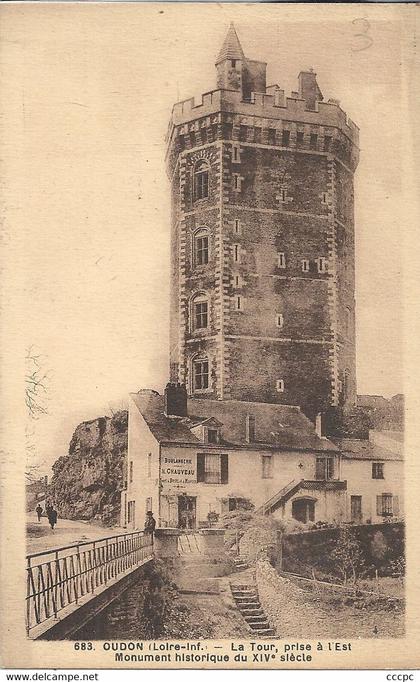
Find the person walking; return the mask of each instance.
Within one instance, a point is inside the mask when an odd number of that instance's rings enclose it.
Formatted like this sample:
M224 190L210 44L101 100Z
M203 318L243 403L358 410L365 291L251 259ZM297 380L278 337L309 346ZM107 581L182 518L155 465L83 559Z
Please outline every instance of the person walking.
M49 506L47 512L48 520L52 530L54 530L54 526L56 525L57 521L57 511L51 506Z
M38 520L38 524L41 520L41 518L43 510L40 504L38 504L35 510L37 514Z

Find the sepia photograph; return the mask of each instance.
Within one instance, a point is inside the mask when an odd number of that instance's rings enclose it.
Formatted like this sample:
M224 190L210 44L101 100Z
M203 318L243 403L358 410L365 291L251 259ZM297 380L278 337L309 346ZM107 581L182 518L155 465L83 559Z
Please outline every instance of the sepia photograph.
M22 514L17 503L15 523L25 534L23 554L11 549L18 583L13 599L22 618L18 631L34 665L41 665L40 652L86 653L81 665L98 665L140 667L253 667L240 642L245 642L260 667L285 667L315 662L314 652L338 651L340 664L357 668L351 643L365 641L365 666L376 640L404 641L407 636L406 521L408 507L405 444L407 359L404 355L404 228L411 229L405 190L410 44L408 7L327 6L69 2L6 4L3 13L6 37L1 72L18 74L17 87L4 106L5 120L15 111L18 144L2 144L5 171L6 246L14 245L21 294L15 311L24 387L19 394L22 439L14 481L22 497ZM326 667L338 665L332 653Z

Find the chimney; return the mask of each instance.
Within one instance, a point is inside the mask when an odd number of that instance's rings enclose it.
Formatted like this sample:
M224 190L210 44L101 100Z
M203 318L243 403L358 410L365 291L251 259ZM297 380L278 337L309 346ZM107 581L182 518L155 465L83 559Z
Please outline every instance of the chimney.
M169 417L184 417L188 416L187 405L187 392L184 384L176 383L167 383L164 394L165 398L165 414Z
M255 417L251 415L247 415L246 418L246 441L247 443L251 443L255 441Z
M315 110L317 101L322 101L323 97L316 80L316 74L312 69L309 71L301 71L298 78L299 80L299 97L305 100L307 109L311 110Z
M322 413L318 413L316 416L315 424L315 428L317 436L320 438L322 438L324 434L323 433L323 417Z

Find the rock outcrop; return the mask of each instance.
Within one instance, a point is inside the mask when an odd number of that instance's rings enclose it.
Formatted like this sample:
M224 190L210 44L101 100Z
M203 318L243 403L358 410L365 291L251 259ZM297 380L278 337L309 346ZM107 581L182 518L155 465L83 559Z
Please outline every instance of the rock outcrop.
M123 486L125 461L127 452L128 412L123 410L110 417L101 417L78 425L71 440L68 455L60 457L53 466L53 475L48 491L48 498L53 500L60 516L70 519L89 520L96 520L108 525L119 522L121 490Z

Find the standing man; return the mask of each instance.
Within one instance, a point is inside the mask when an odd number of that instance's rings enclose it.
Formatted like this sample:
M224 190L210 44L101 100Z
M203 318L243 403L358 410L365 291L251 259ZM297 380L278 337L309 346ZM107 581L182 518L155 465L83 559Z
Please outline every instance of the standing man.
M154 519L152 511L147 511L144 529L145 534L149 534L151 535L152 543L153 541L153 535L155 530L156 524L156 520Z

